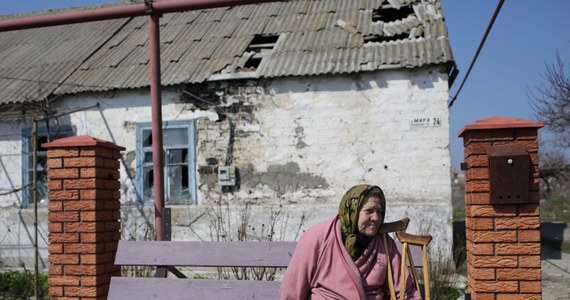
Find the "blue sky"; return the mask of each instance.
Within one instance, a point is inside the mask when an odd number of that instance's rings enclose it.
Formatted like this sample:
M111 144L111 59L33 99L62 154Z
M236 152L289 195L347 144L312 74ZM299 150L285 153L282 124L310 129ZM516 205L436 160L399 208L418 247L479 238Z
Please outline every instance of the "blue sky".
M456 136L462 127L477 120L499 115L536 120L535 115L529 104L528 92L541 83L546 63L554 62L556 50L565 61L570 62L570 18L566 17L570 9L570 0L517 0L505 2L482 51L462 91L450 110L451 134L450 148L453 165L457 167L463 160L462 140ZM500 0L442 0L442 2L454 55L460 73L450 91L450 98L455 94L476 50L497 5ZM94 0L21 0L0 2L0 14L104 3L116 1ZM543 129L539 131L546 146L552 145L553 137Z

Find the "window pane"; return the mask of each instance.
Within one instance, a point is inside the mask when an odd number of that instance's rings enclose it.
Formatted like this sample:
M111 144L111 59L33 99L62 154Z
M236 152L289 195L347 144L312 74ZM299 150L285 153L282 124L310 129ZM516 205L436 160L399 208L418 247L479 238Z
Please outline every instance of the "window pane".
M144 167L143 172L143 195L144 201L154 201L154 189L153 185L154 183L152 166L148 167Z
M163 130L163 137L164 135L163 142L164 146L175 145L188 144L188 138L187 129L185 128L174 128L170 129L167 129Z
M188 166L172 166L168 168L167 181L167 197L166 202L170 204L177 204L188 203L190 200L190 195L188 181Z
M143 130L143 147L147 147L152 146L152 133L151 129L147 129L149 130Z
M177 165L182 164L187 164L188 160L188 159L187 155L188 151L187 149L170 149L168 152L168 163L171 164Z
M151 152L145 152L144 155L144 163L152 163L153 161L153 153Z

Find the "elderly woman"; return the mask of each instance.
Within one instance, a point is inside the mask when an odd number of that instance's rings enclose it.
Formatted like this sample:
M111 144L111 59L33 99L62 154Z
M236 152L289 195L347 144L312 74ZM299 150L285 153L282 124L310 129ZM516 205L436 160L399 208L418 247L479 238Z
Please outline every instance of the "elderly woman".
M279 299L389 299L394 293L399 300L399 285L401 257L393 240L388 236L386 248L381 236L377 234L385 216L385 196L378 186L358 185L348 190L341 201L338 215L307 230L300 239L281 285ZM408 273L404 299L422 299ZM388 282L388 262L392 267L394 284L391 291Z

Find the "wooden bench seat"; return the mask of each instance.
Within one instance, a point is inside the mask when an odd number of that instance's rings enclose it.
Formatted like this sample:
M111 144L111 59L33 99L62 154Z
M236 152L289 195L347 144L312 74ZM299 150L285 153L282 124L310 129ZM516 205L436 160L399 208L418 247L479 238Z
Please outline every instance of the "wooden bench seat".
M296 242L221 242L177 241L120 241L116 255L115 264L122 266L157 266L157 277L112 277L111 281L108 299L198 299L202 300L215 299L277 299L281 281L231 280L174 278L164 278L167 270L179 277L186 277L176 267L251 267L286 268L291 258L295 248ZM383 225L384 232L393 232L407 227L407 219ZM419 247L410 247L410 253L414 259L417 267L422 265L422 253Z

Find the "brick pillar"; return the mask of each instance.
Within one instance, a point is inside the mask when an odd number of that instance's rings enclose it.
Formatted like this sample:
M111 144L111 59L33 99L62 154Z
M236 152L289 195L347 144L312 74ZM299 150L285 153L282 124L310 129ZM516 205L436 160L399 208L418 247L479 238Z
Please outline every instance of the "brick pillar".
M115 254L120 235L120 201L119 163L120 151L125 148L87 136L78 136L58 140L41 145L48 148L48 183L49 193L48 216L49 243L48 247L49 273L49 291L50 299L64 298L69 299L106 299L111 276L120 276L120 268L114 265Z
M464 127L458 135L464 139L465 198L468 276L468 287L471 299L541 299L541 278L538 155L537 131L544 123L522 119L503 117L492 117L487 119L479 120ZM508 156L494 160L497 150L506 150L512 153L511 149L522 151L528 161L521 166L528 169L528 176L509 181L512 176L504 176L505 172L500 173L496 167L497 161L508 169L520 161L519 156L510 161ZM518 170L512 173L516 177L526 172Z

